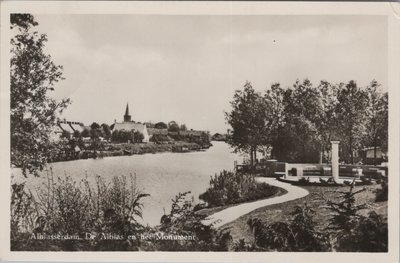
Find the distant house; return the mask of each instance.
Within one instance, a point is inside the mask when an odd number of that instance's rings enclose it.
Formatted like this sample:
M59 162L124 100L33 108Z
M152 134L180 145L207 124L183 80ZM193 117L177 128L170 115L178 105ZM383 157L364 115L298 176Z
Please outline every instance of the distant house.
M154 135L168 135L168 130L166 129L149 128L148 128L147 129L148 133L150 137L150 138Z
M361 154L362 159L364 164L374 164L374 151L374 147L369 147L362 149ZM379 164L383 162L387 159L387 154L383 152L382 151L380 147L376 147L376 162L375 164Z
M71 128L75 131L78 131L80 133L85 129L86 129L84 125L82 123L76 122L70 122L70 124Z
M205 131L190 130L186 130L188 131L179 131L179 135L186 137L190 137L188 136L195 137L201 137L204 132Z
M129 105L127 104L123 122L117 122L115 121L113 126L112 129L113 131L117 130L121 130L130 131L132 130L140 132L144 137L143 142L149 142L150 137L148 131L148 130L145 124L135 122L131 120L131 116L129 113Z
M212 137L211 139L214 141L226 141L227 139L227 135L225 134L215 133Z
M73 134L74 130L73 129L68 122L64 121L65 122L59 122L58 125L62 130L71 133L69 134Z
M76 131L82 132L85 128L85 126L81 122L62 120L64 121L60 121L55 125L50 133L50 140L52 141L56 141L60 140L60 136L61 136L63 132L69 132L72 136L75 130Z

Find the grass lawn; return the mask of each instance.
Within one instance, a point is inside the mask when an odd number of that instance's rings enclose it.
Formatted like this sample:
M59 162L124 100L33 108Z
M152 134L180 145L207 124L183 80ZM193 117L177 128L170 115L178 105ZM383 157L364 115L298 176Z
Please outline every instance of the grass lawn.
M299 205L302 206L306 203L316 212L314 219L317 224L317 228L323 229L327 226L331 211L323 208L325 204L324 200L319 200L317 194L324 194L325 198L335 201L340 194L334 191L348 191L350 187L346 186L337 187L325 186L301 186L311 192L308 196L295 200L260 208L249 213L221 227L221 229L229 228L234 241L237 240L243 239L248 242L253 242L254 240L253 236L246 222L251 218L258 218L268 224L280 221L287 221L292 218L291 214L294 210L295 206ZM365 186L356 186L354 191L364 188L367 190L356 195L356 204L367 202L371 204L371 209L362 210L361 214L367 215L369 211L373 210L387 218L387 202L375 202L375 190L380 188L381 186L377 184Z

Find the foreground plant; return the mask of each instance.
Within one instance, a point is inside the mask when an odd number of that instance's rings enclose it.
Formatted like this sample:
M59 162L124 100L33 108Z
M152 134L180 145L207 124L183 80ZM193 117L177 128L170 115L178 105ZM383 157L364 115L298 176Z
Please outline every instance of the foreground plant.
M55 178L50 170L47 182L38 190L36 199L24 185L13 185L11 201L11 244L12 250L137 250L140 244L139 238L128 240L104 240L102 233L110 233L124 237L128 235L137 236L143 231L143 227L137 220L142 217L142 199L148 195L137 190L134 177L131 175L128 180L125 176L111 178L111 182L107 182L99 176L96 177L95 186L91 185L86 177L77 183L69 176ZM75 236L84 239L88 233L93 237L88 240L35 240L38 235L48 235Z
M371 208L370 204L366 203L356 204L356 195L367 190L364 188L355 191L355 182L353 181L348 191L336 191L340 193L338 200L340 201L333 201L321 196L326 203L325 208L332 212L332 216L329 221L329 225L326 229L332 238L333 250L347 252L386 252L388 248L388 230L387 219L373 211L369 212L367 217L360 213L363 209Z
M169 214L165 214L161 219L161 225L155 230L160 234L164 236L181 237L184 239L180 240L179 239L173 240L167 238L164 240L157 240L154 244L158 250L171 251L222 251L227 250L231 239L230 232L223 230L218 232L212 225L207 225L202 222L207 216L195 212L193 201L188 196L191 192L186 192L180 193L172 200L171 210Z
M329 251L329 242L326 235L316 229L316 223L313 218L316 212L305 204L304 207L296 206L292 214L293 218L288 222L278 222L266 225L259 219L249 219L247 223L253 233L255 240L255 245L262 250L291 251Z

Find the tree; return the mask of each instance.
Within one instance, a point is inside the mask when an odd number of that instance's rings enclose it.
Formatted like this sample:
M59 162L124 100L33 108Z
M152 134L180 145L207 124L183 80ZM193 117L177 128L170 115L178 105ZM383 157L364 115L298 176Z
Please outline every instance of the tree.
M101 127L98 123L94 122L90 125L91 129L96 130L96 129L100 129Z
M343 143L342 144L342 157L346 162L354 164L355 160L354 155L355 150L359 149L361 145L362 139L365 135L367 130L367 116L366 116L368 101L368 96L365 90L360 89L357 85L355 81L351 80L345 85L341 85L338 95L338 102L336 111L338 115L338 125L341 135Z
M77 130L75 130L73 134L73 137L76 138L81 138L81 133Z
M81 134L81 136L85 138L90 137L90 131L88 129L84 129Z
M137 131L133 131L133 141L136 143L141 143L143 141L144 137L144 136L141 132Z
M168 123L168 131L171 132L179 132L179 125L174 121L172 121Z
M318 87L319 91L321 95L321 106L322 108L317 117L316 125L318 132L321 145L320 156L320 163L322 163L323 159L328 160L328 152L330 149L330 142L332 138L338 138L338 130L339 130L337 118L338 91L339 89L337 85L332 85L326 81L321 81Z
M285 113L285 128L292 137L290 146L297 160L303 162L316 162L318 158L318 154L321 147L321 142L317 126L318 118L321 114L321 97L318 89L314 88L309 80L305 78L304 82L296 81L292 89L288 89L284 97Z
M57 101L49 97L49 92L53 91L57 82L63 79L62 74L62 66L56 65L52 60L51 56L45 53L44 47L47 41L47 35L36 32L32 32L31 28L38 25L33 16L29 14L11 14L10 18L11 22L11 28L15 33L11 40L11 48L10 77L11 84L10 89L11 93L10 110L11 142L11 164L17 167L21 167L23 173L26 177L27 172L38 176L38 172L42 170L50 157L49 152L50 143L49 138L50 132L56 123L57 117L67 106L70 102L69 98Z
M252 167L257 157L257 152L268 143L267 133L268 134L267 118L268 110L267 105L261 95L254 90L249 81L244 86L244 90L237 90L234 95L233 101L230 102L232 108L232 112L226 112L225 115L227 122L232 128L229 132L228 137L228 143L233 146L236 152L247 152L250 156L250 163Z
M71 139L71 133L69 131L63 130L61 136L59 137L64 138L68 140Z
M102 124L101 125L105 139L108 140L111 138L111 133L110 126L107 124L104 123Z
M90 132L90 136L92 140L98 139L100 137L99 135L99 131L96 129L91 129Z
M167 129L168 127L168 125L163 122L159 122L155 124L155 128L158 129Z
M119 142L119 132L118 130L114 130L111 135L111 141L114 142Z
M185 124L181 124L180 126L180 130L183 131L187 131L187 128Z
M367 125L368 129L367 132L365 142L368 146L374 147L374 160L373 164L376 165L377 149L378 146L381 146L381 150L383 151L387 150L388 130L388 96L387 92L383 93L378 92L377 89L380 85L377 81L373 80L366 90L368 94L368 109L367 113L368 119Z

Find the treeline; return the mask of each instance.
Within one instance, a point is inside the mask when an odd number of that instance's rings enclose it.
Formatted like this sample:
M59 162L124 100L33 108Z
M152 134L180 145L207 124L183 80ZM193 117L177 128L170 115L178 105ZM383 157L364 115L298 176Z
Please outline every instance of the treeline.
M388 129L388 93L379 91L380 84L374 80L366 87L359 87L356 82L352 80L346 83L332 84L326 81L321 81L316 87L306 78L303 82L297 80L292 87L283 88L279 83L272 84L270 88L262 93L255 91L250 82L245 83L243 90L237 90L231 102L232 111L226 113L226 119L231 128L228 135L228 143L238 151L249 153L252 165L257 158L257 152L271 152L271 157L282 161L311 163L329 161L330 141L335 140L340 141L340 160L349 163L359 162L359 154L364 147L374 147L375 157L377 147L380 147L383 152L387 151Z
M111 139L112 142L123 143L129 142L136 143L140 143L143 141L144 137L144 136L141 132L133 130L129 131L123 130L116 130L112 132Z

